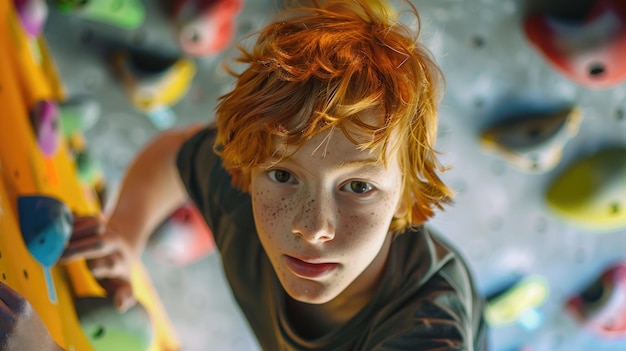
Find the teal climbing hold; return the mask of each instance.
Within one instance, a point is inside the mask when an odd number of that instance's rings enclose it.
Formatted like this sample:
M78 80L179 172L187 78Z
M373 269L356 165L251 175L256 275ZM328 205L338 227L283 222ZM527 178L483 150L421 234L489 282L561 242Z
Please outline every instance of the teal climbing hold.
M28 250L35 259L45 267L50 267L54 265L62 254L63 250L71 235L72 227L72 216L68 207L62 202L57 199L45 196L36 195L32 196L19 196L17 202L18 208L20 229L26 246Z

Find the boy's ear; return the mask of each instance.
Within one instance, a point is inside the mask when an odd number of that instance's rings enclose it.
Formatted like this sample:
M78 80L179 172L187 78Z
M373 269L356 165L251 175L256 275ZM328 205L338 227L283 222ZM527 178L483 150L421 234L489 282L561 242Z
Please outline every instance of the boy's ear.
M397 206L396 210L394 214L394 218L400 218L406 215L408 208L407 201L401 198Z

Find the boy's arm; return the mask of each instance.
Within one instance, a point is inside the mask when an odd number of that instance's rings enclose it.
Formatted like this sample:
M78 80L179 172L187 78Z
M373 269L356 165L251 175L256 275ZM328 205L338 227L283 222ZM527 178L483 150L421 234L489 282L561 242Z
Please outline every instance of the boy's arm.
M93 275L112 298L117 308L124 311L134 303L130 279L131 269L135 261L139 259L149 237L160 223L177 208L183 205L187 198L187 193L181 181L176 165L178 152L184 142L204 126L194 125L183 129L173 129L160 133L141 150L129 167L123 179L117 200L108 218L92 217L80 217L75 220L72 237L63 255L61 262L68 262L78 259L85 259L87 264Z
M158 135L142 149L127 171L122 183L117 201L108 220L108 228L118 232L125 237L137 256L142 252L149 237L157 226L176 209L183 205L187 198L187 194L176 167L176 158L179 150L184 142L203 127L202 125L195 125L182 129L174 129L163 132Z

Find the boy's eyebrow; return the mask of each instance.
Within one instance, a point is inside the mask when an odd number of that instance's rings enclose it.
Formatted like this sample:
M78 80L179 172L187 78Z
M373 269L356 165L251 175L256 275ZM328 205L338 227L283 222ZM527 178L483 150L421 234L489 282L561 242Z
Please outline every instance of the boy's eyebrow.
M353 169L371 167L385 167L384 163L379 160L380 159L374 158L367 158L369 159L346 161L340 163L333 168L333 170L344 169ZM274 164L282 162L290 162L298 164L298 162L290 158L280 159L274 158L270 158L270 161Z
M349 161L340 163L336 168L360 168L376 166L384 166L384 165L379 159L371 158L370 159L358 160Z

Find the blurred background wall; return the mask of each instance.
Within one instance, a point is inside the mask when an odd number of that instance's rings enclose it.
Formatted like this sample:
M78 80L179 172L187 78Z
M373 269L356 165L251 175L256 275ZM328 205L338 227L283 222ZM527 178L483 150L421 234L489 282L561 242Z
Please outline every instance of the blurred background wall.
M438 146L443 163L452 167L443 177L457 192L454 205L437 215L430 225L455 244L467 258L476 277L479 291L489 298L490 337L493 350L576 350L626 350L626 273L620 262L626 257L626 72L626 8L622 0L572 1L502 0L413 0L422 17L422 37L446 75L446 94L441 103ZM188 8L176 12L173 0L95 0L81 9L65 8L51 0L44 32L69 96L91 100L99 107L95 124L85 131L90 153L100 160L109 195L114 196L123 171L140 147L162 128L211 121L217 97L228 91L232 82L220 63L233 54L227 27L232 22L236 40L264 26L279 7L275 0L245 0L239 10L227 7L213 17L202 17L217 11ZM166 233L159 249L146 252L144 260L187 350L255 350L256 344L225 284L217 254L203 256L192 262L176 262L176 242ZM160 104L156 96L165 89L176 95L170 102ZM178 77L182 87L164 88L169 80ZM212 49L197 49L201 40L216 44ZM143 101L131 100L130 91L143 95ZM225 27L205 29L220 20ZM176 230L165 225L163 232Z

